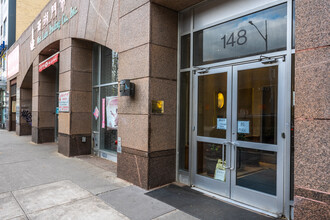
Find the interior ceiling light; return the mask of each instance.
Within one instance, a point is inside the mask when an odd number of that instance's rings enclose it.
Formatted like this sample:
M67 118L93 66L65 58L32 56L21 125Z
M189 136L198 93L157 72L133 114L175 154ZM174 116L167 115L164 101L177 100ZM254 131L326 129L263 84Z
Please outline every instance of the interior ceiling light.
M218 107L219 109L223 108L224 104L224 96L220 91L218 94Z

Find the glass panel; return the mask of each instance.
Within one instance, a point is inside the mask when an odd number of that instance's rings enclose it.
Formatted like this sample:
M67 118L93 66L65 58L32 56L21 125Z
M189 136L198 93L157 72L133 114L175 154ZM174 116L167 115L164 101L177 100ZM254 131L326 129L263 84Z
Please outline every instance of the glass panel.
M270 67L238 71L237 118L237 126L238 140L271 144L277 144L277 103L278 67L274 66Z
M275 152L266 151L251 149L241 148L237 147L236 178L236 185L251 189L272 195L276 195L276 187L277 153Z
M188 68L190 67L190 34L186 35L181 37L181 69Z
M222 138L226 139L227 121L226 115L227 101L227 73L218 73L220 74L207 75L198 77L198 136L202 136Z
M292 10L292 47L294 50L295 46L295 1L293 1Z
M93 67L92 65L93 70L92 68L93 81L92 79L93 83L93 86L99 84L99 58L100 60L99 55L99 50L100 46L96 44L93 45L92 63Z
M189 116L190 104L190 72L183 72L185 73L181 73L180 82L180 128L179 133L180 131L179 140L179 169L184 170L188 170L189 168L189 122L190 114Z
M191 10L185 12L181 12L179 15L180 34L181 34L185 33L190 32L191 26L190 28L191 24Z
M199 31L194 33L194 65L202 65L219 61L236 58L263 53L276 51L285 49L286 47L287 4L286 3L265 10L242 17L234 20Z
M102 47L101 52L101 77L101 84L104 84L118 81L117 77L118 61L118 54L110 49L105 47Z
M223 148L223 145L208 143L198 142L197 149L197 174L212 178L221 181L226 181L225 178L225 172L226 172L224 168L226 165L226 160L225 156L226 154L226 150L224 146ZM224 163L221 162L224 160Z
M104 150L112 151L117 152L117 134L118 116L117 118L118 110L118 85L111 86L101 87L100 114L101 125L100 132L100 148Z
M291 75L291 123L290 142L290 199L293 200L294 198L294 111L295 87L295 54L292 54L292 58Z

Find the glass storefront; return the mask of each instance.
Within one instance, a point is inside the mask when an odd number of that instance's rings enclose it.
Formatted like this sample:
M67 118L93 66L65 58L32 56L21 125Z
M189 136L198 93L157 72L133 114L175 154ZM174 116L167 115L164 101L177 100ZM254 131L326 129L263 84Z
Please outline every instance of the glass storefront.
M287 105L291 92L289 82L291 78L290 68L292 63L285 58L295 52L290 50L294 44L294 20L294 10L290 10L292 1L277 3L273 1L263 2L252 0L246 12L235 2L229 3L215 2L207 2L180 13L179 23L180 43L180 69L178 75L179 80L178 139L178 181L192 185L200 189L220 195L230 200L254 207L270 213L287 213L291 198L283 192L290 186L290 173L283 174L283 170L289 168L290 163L284 159L291 153L285 137L290 137L290 130L282 130L291 119L288 113L291 106ZM225 8L230 8L232 13L226 15ZM293 31L289 30L292 23Z
M117 145L118 112L118 54L110 49L94 43L93 50L93 89L92 112L92 149L94 154L106 159L116 161Z

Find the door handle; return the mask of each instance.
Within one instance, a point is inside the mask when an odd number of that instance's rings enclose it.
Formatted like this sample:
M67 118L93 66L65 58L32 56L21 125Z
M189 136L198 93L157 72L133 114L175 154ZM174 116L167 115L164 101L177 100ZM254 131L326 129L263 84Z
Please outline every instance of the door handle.
M235 157L237 144L238 143L229 141L223 144L223 146L226 145L230 145L231 147L230 151L229 152L229 158L231 158L230 163L230 165L225 167L226 169L235 170L236 164L236 159ZM224 156L224 153L223 154Z
M222 161L226 161L224 160L225 156L224 150L225 148L228 143L229 142L226 142L222 144ZM223 167L226 169L230 169L231 167L231 165L227 166L227 159L226 162L226 166ZM230 151L229 151L230 153L232 152Z

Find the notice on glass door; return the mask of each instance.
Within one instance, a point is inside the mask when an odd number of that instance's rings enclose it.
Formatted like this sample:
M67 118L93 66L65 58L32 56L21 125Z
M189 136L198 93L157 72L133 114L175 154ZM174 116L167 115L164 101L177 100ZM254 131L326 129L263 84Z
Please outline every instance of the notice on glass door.
M227 128L227 119L225 118L217 118L217 129L222 130L226 130Z
M226 170L225 168L226 164L225 160L224 162L220 159L218 159L218 161L216 165L215 176L214 174L214 179L220 180L224 182L226 181Z
M238 131L236 132L240 133L249 134L249 121L238 121Z

